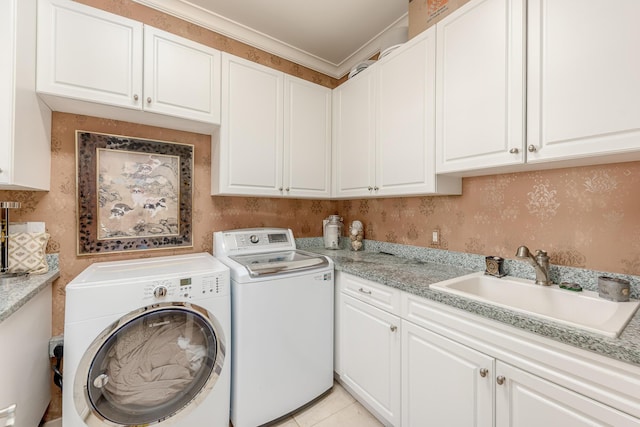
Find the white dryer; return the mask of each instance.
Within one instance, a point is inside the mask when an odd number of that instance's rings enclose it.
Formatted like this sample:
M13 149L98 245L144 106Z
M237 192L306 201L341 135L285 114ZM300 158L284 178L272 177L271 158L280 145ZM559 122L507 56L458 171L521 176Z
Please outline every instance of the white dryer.
M232 310L232 370L231 421L235 427L255 427L277 419L299 408L333 387L333 327L334 269L333 262L325 256L297 250L291 230L276 228L234 230L214 233L214 255L231 268Z
M63 427L108 426L133 426L228 427L230 400L230 302L229 269L208 253L94 263L67 285L65 313L63 391Z

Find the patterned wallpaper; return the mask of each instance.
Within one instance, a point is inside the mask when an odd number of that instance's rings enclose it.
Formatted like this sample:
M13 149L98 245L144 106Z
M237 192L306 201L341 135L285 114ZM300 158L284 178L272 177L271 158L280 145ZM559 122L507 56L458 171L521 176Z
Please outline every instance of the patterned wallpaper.
M296 237L316 237L322 234L322 219L335 212L343 215L346 225L357 218L365 224L365 237L377 240L513 258L516 248L522 244L549 251L552 263L640 275L640 162L470 178L463 179L463 195L446 197L412 197L339 201L280 199L248 197L213 197L209 195L211 167L210 136L78 115L54 113L52 128L52 179L50 192L0 191L0 200L22 201L22 208L12 213L13 221L45 221L51 237L47 251L59 254L61 277L53 285L53 336L62 333L64 322L64 288L69 281L93 262L177 254L202 251L212 252L212 231L236 228L270 226L292 228ZM76 199L75 130L81 130L193 144L195 148L193 219L194 248L190 249L166 250L77 257L76 252ZM332 88L340 83L336 80L194 25L152 10L128 0L77 0L83 3L138 20L154 26ZM61 417L61 397L58 389L52 386L53 398L46 419ZM431 233L435 228L441 232L441 243L436 246L431 245Z
M129 0L74 0L80 3L133 19L163 30L195 41L222 51L227 52L278 70L313 82L331 88L337 87L344 79L339 80L314 71L308 68L271 54L249 45L232 39L191 23L155 10Z
M340 201L337 209L347 223L357 218L365 223L365 237L369 239L486 255L496 255L513 259L517 247L524 244L532 250L539 249L547 250L553 264L638 275L640 270L640 162L626 163L464 178L462 196L393 198ZM440 232L440 242L437 246L430 242L433 230Z

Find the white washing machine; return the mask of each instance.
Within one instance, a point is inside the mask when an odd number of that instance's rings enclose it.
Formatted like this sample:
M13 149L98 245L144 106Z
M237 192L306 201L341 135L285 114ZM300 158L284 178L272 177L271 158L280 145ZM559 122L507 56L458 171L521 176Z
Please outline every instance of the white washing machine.
M208 253L194 254L122 261L93 263L66 286L63 391L63 427L108 426L133 426L228 427L230 402L230 302L229 269Z
M331 260L323 256L297 250L291 229L261 228L214 232L214 255L231 268L232 310L232 364L231 421L235 427L255 427L277 419L299 408L333 387L333 348L334 266Z

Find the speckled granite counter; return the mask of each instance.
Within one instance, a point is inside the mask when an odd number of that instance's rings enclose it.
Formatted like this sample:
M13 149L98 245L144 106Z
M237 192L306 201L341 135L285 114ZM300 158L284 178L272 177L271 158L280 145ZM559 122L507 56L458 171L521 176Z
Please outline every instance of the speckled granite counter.
M46 274L30 275L25 278L7 280L0 283L0 322L2 322L24 305L32 298L49 285L59 277L58 259L57 255L47 255L47 261L49 265L49 270Z
M356 252L345 250L327 250L322 248L322 238L296 239L298 248L329 256L334 260L336 270L370 280L500 322L576 347L640 366L640 309L634 316L618 338L610 338L561 324L457 296L429 288L430 284L484 270L484 260L483 256L371 241L365 241L366 252ZM551 275L554 282L569 281L580 283L585 289L597 290L597 277L601 272L566 267L552 266ZM515 260L505 260L505 269L510 275L527 279L534 279L533 268L523 262ZM632 282L632 298L638 298L640 277L605 273L609 275L624 277Z

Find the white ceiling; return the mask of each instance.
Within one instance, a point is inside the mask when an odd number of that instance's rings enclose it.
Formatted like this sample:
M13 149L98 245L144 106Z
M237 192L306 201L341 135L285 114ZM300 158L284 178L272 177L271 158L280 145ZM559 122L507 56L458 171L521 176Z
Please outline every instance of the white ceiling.
M229 37L246 43L336 78L344 76L353 66L380 51L380 37L388 29L408 25L408 0L327 0L321 1L297 0L133 0L202 26Z

